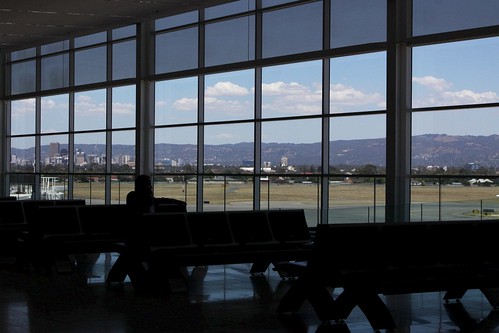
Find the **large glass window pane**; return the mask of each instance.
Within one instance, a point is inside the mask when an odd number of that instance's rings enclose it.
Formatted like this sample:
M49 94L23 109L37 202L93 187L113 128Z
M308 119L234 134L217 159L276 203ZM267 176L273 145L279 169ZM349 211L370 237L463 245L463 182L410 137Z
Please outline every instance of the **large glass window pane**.
M203 180L203 211L228 211L253 210L252 200L253 202L253 183L251 177L245 176L224 175L222 176L206 176Z
M440 220L468 220L472 219L476 220L497 219L497 212L499 208L499 201L496 196L497 192L496 182L491 178L465 177L467 178L446 179L442 179L440 189Z
M433 173L447 174L461 170L472 170L472 168L481 168L483 172L491 167L493 171L499 167L499 153L497 136L499 135L499 129L495 123L499 116L499 108L484 108L480 109L470 109L424 112L414 112L412 118L412 169L429 170Z
M322 110L322 65L321 61L308 62L276 66L263 68L262 73L262 117L264 118L321 114Z
M119 28L112 30L112 39L115 40L123 38L131 37L136 35L136 25L130 25L120 28Z
M69 54L65 53L65 54L42 58L41 61L41 89L43 90L60 88L69 86Z
M194 177L191 175L161 175L155 174L153 181L153 188L154 196L157 197L171 198L187 202L187 211L196 211L196 191L197 185L195 181L190 181Z
M480 178L469 176L461 176L449 177L445 175L432 177L427 171L426 175L417 174L413 175L411 182L411 198L410 215L411 221L465 220L478 220L495 219L499 204L496 196L497 188L492 177L490 179L485 177ZM465 174L471 174L476 171L482 175L482 169L478 170L467 169Z
M192 174L196 173L197 159L197 129L194 125L189 127L158 128L155 132L155 152L154 161L156 173L187 173Z
M385 221L384 205L385 199L385 194L384 177L359 177L348 175L342 177L335 177L330 180L329 187L329 219L328 223L373 223Z
M26 62L13 63L11 66L11 94L16 94L34 92L36 88L36 65L35 61L24 61Z
M322 1L319 1L311 3L263 13L263 42L262 53L264 58L304 52L314 51L322 49L322 16Z
M106 159L106 132L99 132L95 133L74 134L74 140L75 154L74 152L75 170L76 173L101 173L105 171Z
M246 17L218 22L206 25L205 30L205 62L206 66L211 66L229 63L254 60L255 52L255 21L254 16L248 16Z
M10 182L10 196L15 196L19 200L28 200L33 199L33 192L35 180L35 175L25 174L10 174L9 180Z
M35 172L35 139L34 135L29 137L20 137L11 139L10 156L10 160L11 172L18 172L31 173Z
M386 115L358 115L346 117L334 117L330 119L329 175L331 175L329 181L329 223L352 222L380 222L384 220L385 179L382 175L386 174Z
M105 88L100 90L88 91L77 93L75 95L75 114L74 127L76 131L85 130L106 129L106 92Z
M41 137L41 154L40 158L41 164L41 171L47 173L67 173L68 171L69 154L68 153L68 135L47 135Z
M112 90L112 128L116 128L135 127L136 119L136 88L135 84L130 86L125 86L114 88Z
M335 173L340 172L345 165L349 167L348 173L377 174L384 174L386 163L386 119L385 115L363 115L361 116L339 117L334 117L330 119L330 172Z
M333 0L331 3L331 47L335 48L360 44L386 41L387 10L386 5L386 0Z
M198 11L192 11L159 19L155 21L155 31L159 31L165 29L171 28L183 25L194 23L198 21Z
M106 62L106 46L98 47L75 52L75 84L78 85L102 82L106 80L107 69Z
M386 109L386 55L383 51L382 53L371 53L359 55L335 58L331 58L330 111L332 113L357 112L361 111L382 110Z
M161 73L170 72L196 68L198 67L198 28L190 28L162 34L156 35L155 66L155 73Z
M414 108L421 107L491 103L499 103L499 67L496 62L499 57L499 37L434 45L417 47L413 48L413 95L412 104Z
M45 200L61 200L68 199L68 185L67 176L58 174L42 174L40 181L40 199Z
M241 0L237 1L232 1L228 3L216 6L209 7L205 9L205 19L211 19L219 17L231 15L244 12L251 10L254 10L255 6L255 1L251 0Z
M69 97L66 93L62 95L50 96L41 98L41 133L63 132L67 132L69 127Z
M463 177L454 179L452 182L447 179L441 183L440 190L440 195L439 216L440 220L493 220L497 219L497 212L499 209L499 201L497 200L496 187L499 179L490 177L490 178Z
M96 44L106 42L107 37L107 33L106 31L102 31L97 33L84 36L75 38L74 41L74 47L76 48L93 45Z
M91 205L104 204L105 202L105 176L99 174L84 173L80 174L76 174L74 177L73 187L73 198L81 198L85 199L87 204Z
M254 160L253 138L254 128L252 123L245 123L241 124L234 124L212 125L205 126L204 164L205 172L218 174L225 173L235 174L244 173L248 173L248 169L243 167L250 161Z
M127 42L117 43L113 44L113 80L129 78L132 78L136 76L136 40L126 41Z
M26 134L31 134L35 133L35 98L30 98L28 99L13 101L10 103L11 109L11 135Z
M282 4L294 2L299 1L297 0L262 0L262 6L263 8L268 7L274 6Z
M41 53L42 55L59 52L64 51L69 49L69 40L63 40L65 41L56 42L49 44L45 44L40 46Z
M495 25L499 25L499 2L495 0L482 0L478 1L460 0L440 0L438 1L426 0L413 1L413 35L421 35L476 28Z
M10 59L11 61L15 61L24 59L28 58L33 57L36 55L36 48L32 47L34 48L30 48L12 52L10 54Z
M488 175L494 176L499 165L497 142L499 131L493 120L499 118L499 108L464 109L439 111L413 112L412 121L411 172L412 176L411 187L411 220L443 220L465 218L480 218L482 208L490 209L493 201L497 202L494 181L483 176ZM462 177L461 175L471 175L477 173L480 177Z
M115 173L124 173L133 174L135 169L135 139L136 133L134 129L129 131L113 131L112 136L112 150L111 154L112 158L111 162L112 172Z
M205 121L221 121L228 120L251 119L254 114L254 70L244 70L246 71L232 72L205 76Z
M111 193L111 204L126 204L126 197L128 193L134 189L134 175L123 175L119 174L117 175L111 175L111 187L110 185Z
M276 176L269 175L261 178L261 196L260 209L282 209L295 208L299 207L304 209L307 222L310 228L316 226L319 220L318 210L320 199L320 181L318 176L310 175L296 175L290 174L285 177L280 175Z
M262 123L262 137L261 158L263 171L267 173L281 172L293 174L294 173L319 173L321 170L321 119L307 119L280 121L270 121Z
M421 178L417 177L413 172L420 173L416 170L412 170L414 176L411 180L411 192L410 220L414 222L423 221L439 221L439 211L440 193L439 178L427 178L429 177Z
M161 125L191 123L197 122L198 98L197 99L198 83L197 77L186 78L157 82L155 83L155 125Z

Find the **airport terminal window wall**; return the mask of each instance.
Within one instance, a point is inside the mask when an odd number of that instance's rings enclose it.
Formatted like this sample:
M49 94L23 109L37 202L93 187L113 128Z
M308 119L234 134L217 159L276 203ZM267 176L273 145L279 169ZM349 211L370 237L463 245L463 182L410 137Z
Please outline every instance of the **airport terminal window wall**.
M499 56L499 37L497 33L499 4L495 1L451 1L414 1L413 10L412 87L412 100L411 181L411 220L448 220L464 218L473 219L497 218L499 213L499 200L497 193L499 160L498 129L494 124L499 115L499 66L497 60ZM451 40L437 41L448 36L462 37ZM431 35L438 37L431 41Z
M10 53L10 78L8 85L11 97L19 95L8 104L10 131L8 135L10 163L8 177L9 193L21 199L32 198L36 199L53 198L57 199L84 198L90 203L123 202L134 174L135 146L136 127L136 26L129 26L107 31ZM120 82L112 85L108 82Z
M155 195L187 200L189 210L305 208L310 224L346 222L385 222L387 209L399 209L412 220L484 217L483 212L494 210L498 144L493 120L499 111L497 78L498 18L488 14L498 9L495 1L469 2L397 2L397 7L385 0L263 1L244 0L154 20L151 31L148 24L139 24L10 53L8 59L8 91L10 166L7 173L12 193L34 192L36 198L46 193L87 199L88 203L113 202L123 203L136 172L153 174ZM150 38L151 51L136 52L143 38ZM410 63L405 69L393 64L396 58ZM412 20L389 21L407 12ZM396 147L407 140L409 149L396 151ZM410 194L398 200L393 193L405 192ZM398 120L400 114L408 115L408 120ZM411 161L399 167L399 159ZM55 191L45 191L48 183Z

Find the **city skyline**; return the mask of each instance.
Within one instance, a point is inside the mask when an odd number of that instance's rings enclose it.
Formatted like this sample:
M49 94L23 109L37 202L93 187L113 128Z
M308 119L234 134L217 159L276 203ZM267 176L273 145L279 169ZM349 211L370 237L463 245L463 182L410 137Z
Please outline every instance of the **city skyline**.
M498 160L499 153L495 148L499 135L483 136L451 136L434 134L414 136L413 161L413 167L425 166L462 168L472 164L476 167L490 168L495 169L499 167ZM349 165L353 166L372 165L383 168L385 167L384 151L385 147L384 139L367 139L363 140L342 140L330 142L330 165ZM47 165L68 164L68 160L72 155L76 167L91 164L105 165L107 160L105 144L82 144L75 147L73 154L68 154L68 146L57 143L52 143L41 147L41 163ZM267 159L262 159L262 167L268 166L277 167L282 164L282 160L286 159L290 165L301 167L320 166L321 159L314 152L320 150L321 143L317 142L312 144L263 143L262 149L271 153L266 154ZM254 162L252 145L243 143L221 145L205 145L205 156L214 156L214 159L207 158L203 161L204 165L215 165L229 167L239 166L246 167ZM169 166L198 165L197 156L195 145L187 144L157 144L156 149L155 164ZM113 153L110 164L135 166L134 145L113 145ZM29 165L33 164L34 148L25 150L14 149L14 153L11 158L12 164Z

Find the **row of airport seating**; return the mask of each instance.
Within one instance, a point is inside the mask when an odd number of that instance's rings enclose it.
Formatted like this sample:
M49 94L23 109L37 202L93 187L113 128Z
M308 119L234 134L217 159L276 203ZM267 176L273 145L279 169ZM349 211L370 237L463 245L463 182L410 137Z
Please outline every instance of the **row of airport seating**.
M98 234L104 239L104 235L114 235L108 239L116 239L123 240L124 224L129 215L125 205L118 204L102 205L86 205L85 199L42 200L17 200L13 196L0 198L0 256L5 257L20 256L26 256L27 240L36 238L46 230L50 230L54 233L67 233L71 230L78 230L88 236ZM158 198L156 204L157 211L186 211L185 202L169 198ZM85 206L76 217L71 206ZM39 207L55 207L45 210L40 210ZM76 220L79 220L80 225L76 225Z
M305 260L312 240L303 209L295 209L260 211L233 211L187 212L184 205L179 205L177 201L167 200L161 201L160 212L136 216L130 213L125 205L85 205L85 201L65 201L31 200L0 202L0 212L8 210L9 214L3 214L2 225L8 225L14 232L18 244L12 244L18 258L18 262L31 264L37 269L50 269L57 262L62 261L70 255L115 252L121 254L108 276L107 282L123 282L126 276L130 274L128 261L132 258L148 262L148 267L154 267L147 274L157 278L167 271L171 273L184 266L199 266L238 263L253 263L250 273L255 274L264 272L272 262L276 268L281 262ZM284 270L281 277L287 277ZM136 252L130 257L131 250ZM1 206L10 204L9 208Z
M3 197L0 201L0 256L4 257L15 256L18 251L18 240L21 235L27 233L30 225L32 225L39 220L36 213L37 206L53 206L76 205L85 205L85 199L44 200L16 200L16 197Z
M344 322L357 305L366 316L374 330L395 328L395 323L388 308L383 301L381 295L444 291L443 301L460 300L469 289L479 289L495 310L499 307L499 257L497 253L497 235L499 235L499 220L488 220L486 221L452 221L372 224L366 223L338 224L317 225L312 252L306 266L302 266L300 277L294 281L291 287L280 301L279 312L297 312L305 300L309 301L321 321L327 323L331 321ZM341 293L334 299L332 292L337 287Z
M86 205L84 200L57 200L51 201L42 200L23 202L27 231L23 232L18 238L17 254L18 262L24 264L29 263L37 270L50 271L56 263L62 263L67 267L69 263L69 255L76 255L118 252L123 249L123 245L127 240L130 231L129 227L134 221L134 216L129 210L127 206L122 204L108 204ZM186 210L185 202L168 198L161 198L157 205L157 210L182 211Z
M69 256L92 254L119 252L127 238L127 226L130 222L131 216L126 205L116 204L100 204L98 205L69 205L39 206L36 211L37 218L33 223L29 223L29 231L24 237L20 238L20 245L19 250L20 262L29 263L37 270L43 270L50 272L58 263L62 263L66 268L70 269Z
M135 239L139 245L134 247L132 239L130 248L133 254L122 253L111 270L107 282L122 282L127 273L136 287L143 283L160 288L168 280L181 277L185 267L246 263L252 263L249 274L263 274L272 264L278 272L281 264L306 260L311 249L312 239L303 209L280 209L282 210L189 212L183 213L160 213L144 214L140 220L139 227L134 230ZM145 277L140 281L133 281L133 276ZM146 249L138 256L137 249ZM281 277L287 277L283 271ZM142 267L149 267L148 272ZM127 271L127 267L134 272Z

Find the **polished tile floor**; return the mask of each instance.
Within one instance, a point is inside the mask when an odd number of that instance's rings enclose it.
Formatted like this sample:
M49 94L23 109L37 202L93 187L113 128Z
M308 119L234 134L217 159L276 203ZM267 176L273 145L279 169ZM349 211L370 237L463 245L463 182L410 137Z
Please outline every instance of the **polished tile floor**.
M363 313L356 307L343 326L321 325L310 305L306 302L296 314L279 315L276 310L280 299L293 281L281 279L277 273L269 269L265 275L249 277L249 265L210 266L206 271L202 269L192 270L191 279L187 285L172 285L177 289L170 295L152 295L135 291L127 280L123 285L108 286L104 281L107 272L116 258L115 254L103 254L85 261L91 265L81 265L76 273L55 273L51 276L38 276L26 269L20 271L4 260L0 266L0 333L75 333L100 332L111 333L170 332L262 333L357 332L373 332ZM460 303L443 304L442 293L428 293L383 297L397 324L397 328L389 333L482 332L499 332L499 311L494 311L479 291L473 290L467 292Z

